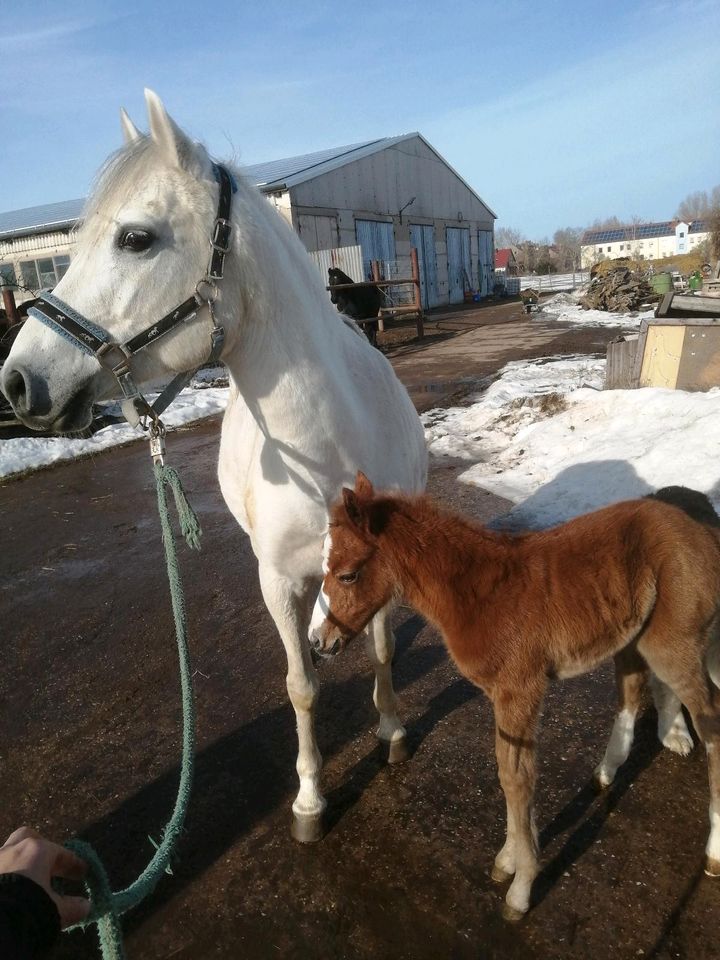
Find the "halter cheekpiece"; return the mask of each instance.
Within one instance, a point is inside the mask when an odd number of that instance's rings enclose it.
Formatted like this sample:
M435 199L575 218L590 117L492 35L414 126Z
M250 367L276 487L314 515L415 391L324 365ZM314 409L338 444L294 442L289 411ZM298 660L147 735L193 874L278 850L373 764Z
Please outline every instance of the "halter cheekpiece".
M223 279L225 258L229 251L232 226L230 219L232 196L238 187L231 174L221 165L213 163L213 171L219 185L217 213L210 240L211 254L206 274L196 285L194 293L162 318L123 343L114 342L106 330L84 317L73 308L48 291L44 291L27 313L94 358L115 376L123 395L122 409L124 417L133 425L141 424L151 430L151 448L154 458L162 458L164 428L159 416L189 381L196 370L182 373L173 378L151 406L143 396L133 378L130 367L130 358L141 350L149 346L184 322L194 319L201 308L207 307L211 318L210 351L205 363L217 360L221 353L225 337L224 327L215 318L214 305L218 293L217 282ZM157 441L153 450L152 437Z

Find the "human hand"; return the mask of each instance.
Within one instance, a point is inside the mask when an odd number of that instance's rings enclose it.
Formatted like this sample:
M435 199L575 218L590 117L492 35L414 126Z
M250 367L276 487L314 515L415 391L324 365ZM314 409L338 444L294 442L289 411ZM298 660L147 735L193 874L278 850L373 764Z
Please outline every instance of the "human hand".
M41 886L54 902L58 910L62 928L79 922L86 918L90 909L90 902L85 897L60 895L53 889L51 881L56 877L72 880L82 880L87 870L87 864L69 850L43 838L35 831L27 827L21 827L12 833L0 850L0 874L13 873L24 875Z

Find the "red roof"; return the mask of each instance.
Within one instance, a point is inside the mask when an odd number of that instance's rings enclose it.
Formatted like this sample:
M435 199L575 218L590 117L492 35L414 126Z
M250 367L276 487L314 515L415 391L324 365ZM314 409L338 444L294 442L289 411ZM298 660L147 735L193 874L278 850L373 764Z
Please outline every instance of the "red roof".
M505 249L498 249L495 253L495 269L505 269L508 267L510 260L513 255L512 251L509 247Z

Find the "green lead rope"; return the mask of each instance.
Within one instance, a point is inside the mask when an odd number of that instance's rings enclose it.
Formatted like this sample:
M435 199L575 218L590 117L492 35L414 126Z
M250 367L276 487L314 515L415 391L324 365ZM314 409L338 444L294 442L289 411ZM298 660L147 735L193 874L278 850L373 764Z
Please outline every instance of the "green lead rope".
M103 960L126 960L119 917L140 903L153 891L164 874L170 872L169 865L177 841L182 831L190 796L194 757L195 723L191 670L187 641L185 606L174 535L170 521L166 487L172 489L183 536L190 548L199 549L201 532L197 517L187 501L179 476L173 468L156 463L154 467L159 511L176 633L181 684L183 715L182 763L177 796L172 815L163 832L163 838L150 862L138 878L124 890L112 892L104 866L92 846L81 840L71 841L65 845L89 864L86 886L92 905L90 916L79 927L96 922Z

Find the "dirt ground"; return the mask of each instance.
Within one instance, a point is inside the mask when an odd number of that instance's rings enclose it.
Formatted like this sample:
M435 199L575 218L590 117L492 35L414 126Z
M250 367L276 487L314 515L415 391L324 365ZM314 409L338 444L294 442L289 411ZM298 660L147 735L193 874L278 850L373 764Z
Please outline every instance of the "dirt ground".
M189 820L172 874L125 923L129 960L228 958L320 960L463 960L473 958L693 958L716 958L719 886L702 875L707 826L707 766L700 748L684 760L658 747L651 708L641 723L631 758L608 793L597 797L589 782L611 727L614 691L610 669L554 686L547 700L541 742L538 811L544 867L536 886L534 909L520 925L508 925L498 916L503 890L488 879L493 859L502 842L504 805L495 770L490 705L451 666L437 633L407 608L398 613L395 676L413 755L406 764L390 767L373 735L372 672L359 646L320 668L322 687L318 723L328 807L328 835L316 846L300 847L289 836L289 812L296 785L294 719L285 695L283 650L262 602L249 543L224 508L215 477L219 417L171 435L168 449L204 526L203 550L198 556L182 550L198 709L197 771ZM132 880L150 857L175 796L180 712L174 649L151 474L144 445L134 445L5 483L0 489L3 536L0 558L2 736L0 740L3 798L0 832L26 821L56 838L79 834L97 845L116 888ZM429 342L396 344L389 355L420 407L456 400L513 356L603 351L612 331L560 329L526 321L512 304L461 315L468 331L431 330ZM435 461L429 489L446 502L488 520L506 509L503 500L457 482L459 463ZM57 957L72 960L96 957L95 933L65 936Z

